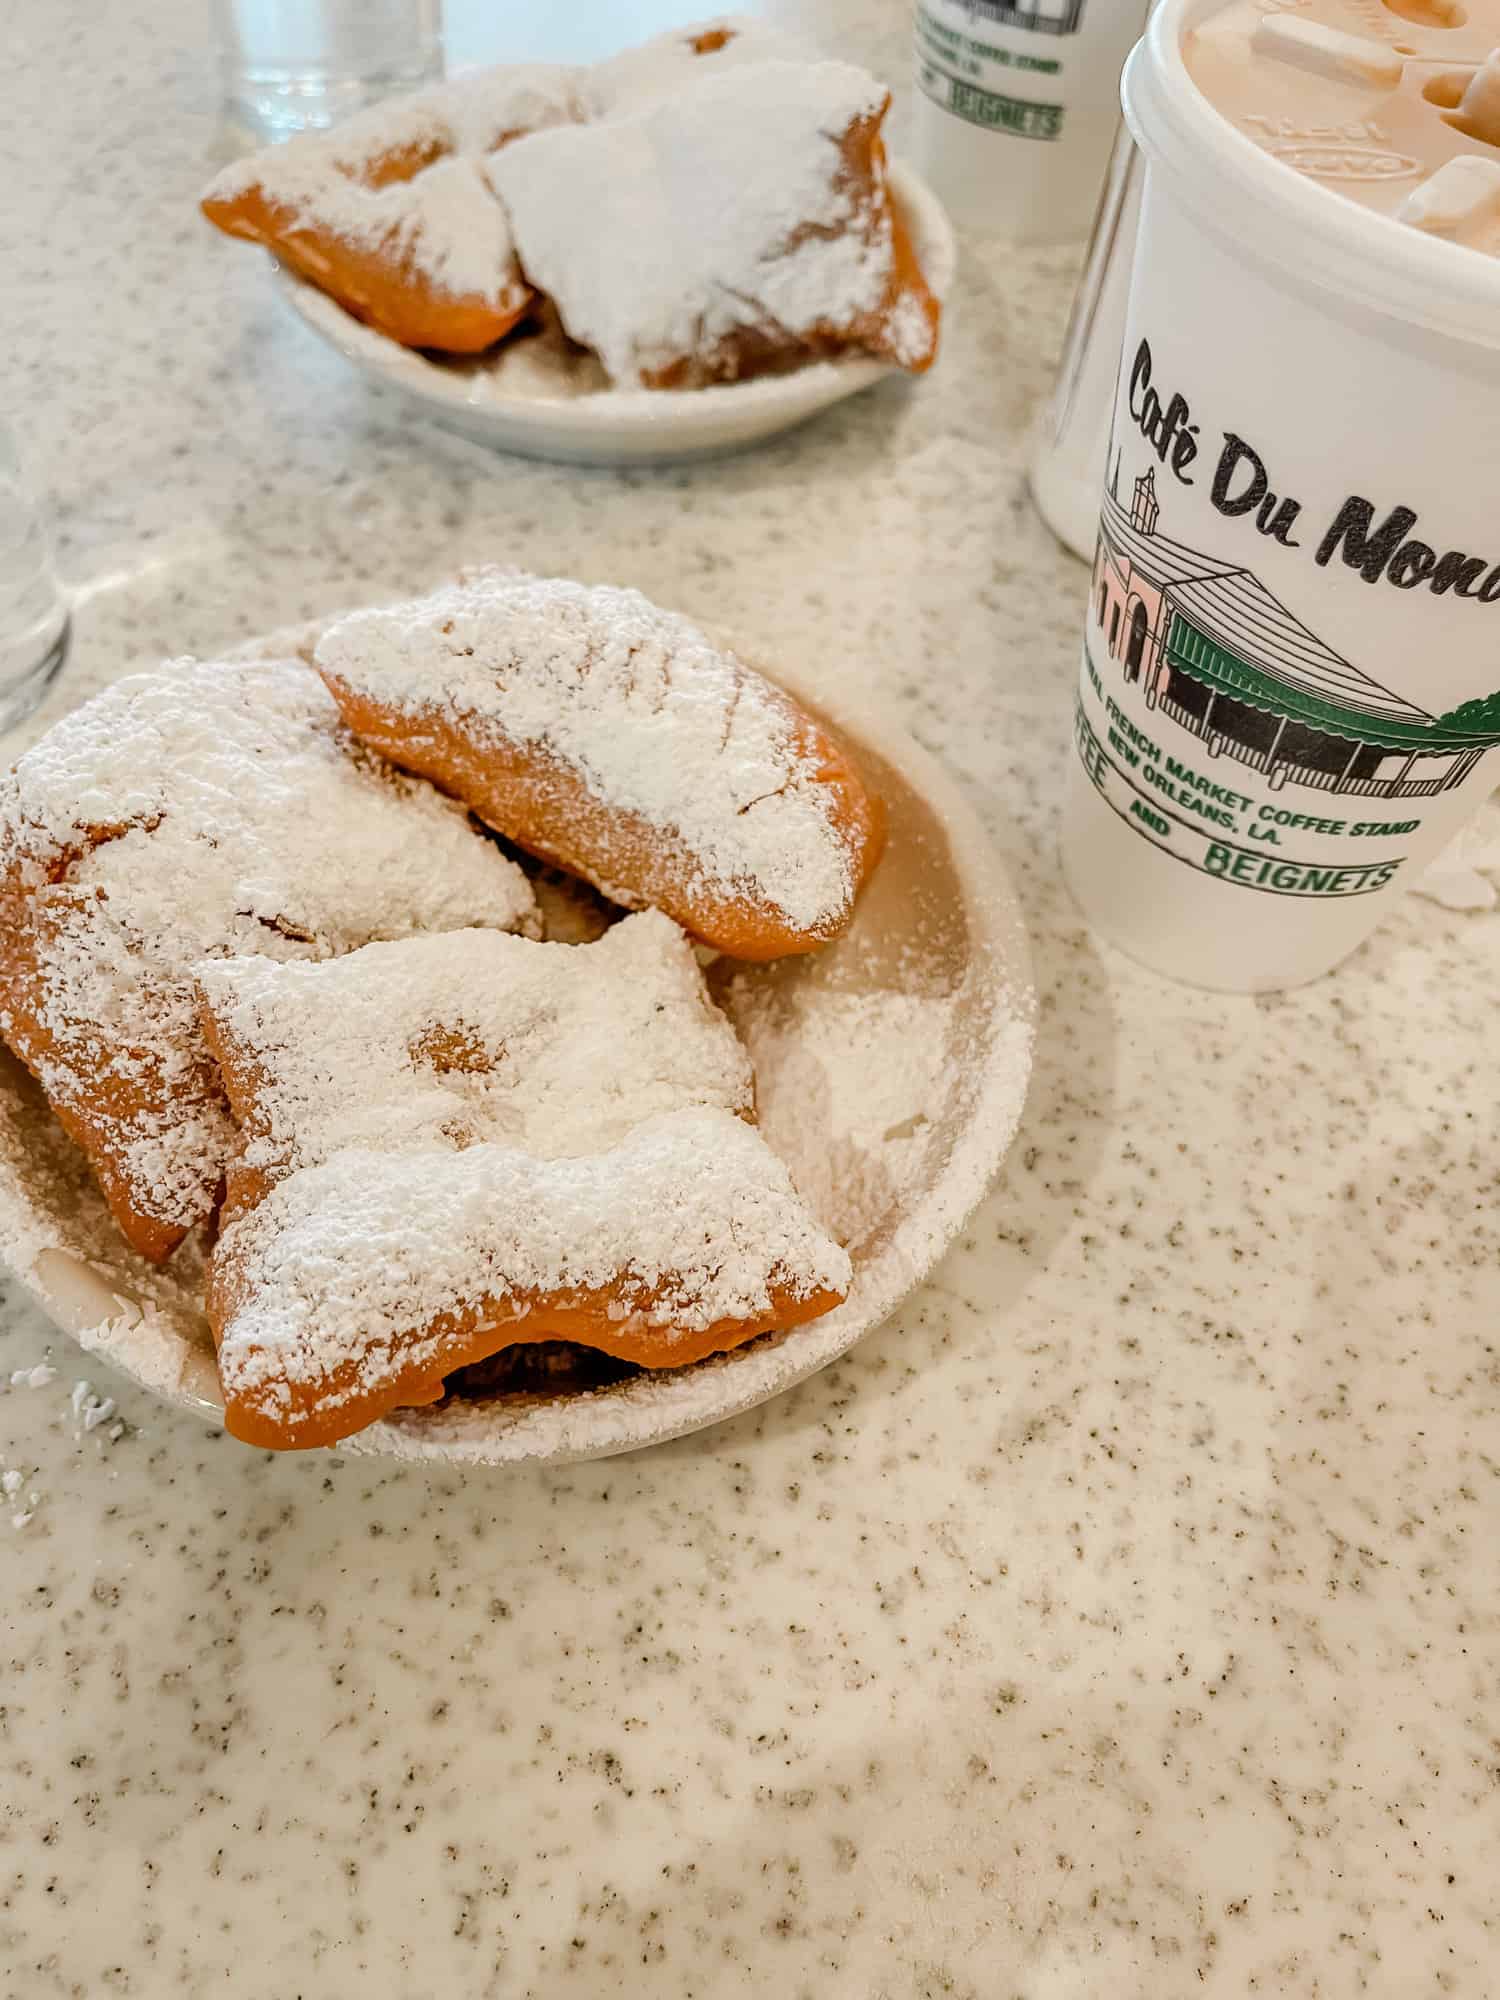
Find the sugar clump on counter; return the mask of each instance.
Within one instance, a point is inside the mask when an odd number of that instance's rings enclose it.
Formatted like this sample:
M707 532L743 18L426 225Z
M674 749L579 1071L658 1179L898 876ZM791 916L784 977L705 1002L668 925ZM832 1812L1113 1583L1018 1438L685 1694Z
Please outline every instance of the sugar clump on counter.
M57 1370L48 1363L41 1362L28 1369L20 1369L10 1372L10 1387L40 1388L48 1386L56 1379Z
M18 1469L7 1469L0 1473L0 1495L7 1503L20 1501L25 1481L25 1475ZM10 1515L12 1529L18 1530L25 1528L34 1517L35 1511L40 1503L40 1494L32 1490L25 1495L25 1504Z
M114 1416L117 1405L113 1397L102 1397L96 1394L91 1383L85 1379L80 1379L75 1384L70 1397L70 1406L74 1419L81 1422L84 1433L90 1432Z

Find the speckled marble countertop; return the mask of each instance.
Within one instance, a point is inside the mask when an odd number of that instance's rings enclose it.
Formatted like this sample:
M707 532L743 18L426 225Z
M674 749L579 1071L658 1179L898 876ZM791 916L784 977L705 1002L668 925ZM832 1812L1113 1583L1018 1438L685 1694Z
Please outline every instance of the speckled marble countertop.
M259 260L208 238L190 204L217 142L199 8L22 1L8 16L0 207L7 257L0 391L57 502L80 637L64 700L142 655L203 648L485 556L624 582L762 637L854 662L960 776L1016 868L1046 996L1034 1091L1008 1170L932 1283L842 1364L748 1418L639 1457L566 1470L457 1476L244 1451L107 1377L11 1290L0 1314L0 1380L51 1357L53 1382L0 1389L0 1457L39 1498L23 1530L0 1517L0 1994L396 2000L396 1996L969 1996L975 2000L1494 1993L1500 1868L1497 1400L1497 1074L1489 1032L1500 975L1500 921L1413 904L1336 977L1280 1000L1223 1000L1164 985L1088 942L1059 887L1051 840L1084 573L1057 550L1026 502L1023 437L1055 356L1072 260L1052 253L963 276L943 368L922 387L882 389L783 442L723 465L646 476L564 471L498 458L426 429L359 385L278 306ZM905 10L858 0L819 9L830 42L905 76ZM81 1377L119 1408L91 1430L70 1395Z

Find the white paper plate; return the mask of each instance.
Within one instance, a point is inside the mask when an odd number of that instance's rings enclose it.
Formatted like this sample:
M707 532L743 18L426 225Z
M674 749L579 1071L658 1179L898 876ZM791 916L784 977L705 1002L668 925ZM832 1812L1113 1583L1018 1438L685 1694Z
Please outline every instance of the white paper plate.
M818 691L815 675L777 667L775 678L836 725L888 805L891 842L846 937L820 954L735 970L728 1003L739 1024L779 1022L779 1048L768 1053L750 1032L763 1126L808 1197L847 1237L856 1276L848 1300L826 1318L681 1370L634 1377L607 1388L553 1397L489 1396L400 1413L338 1446L344 1452L465 1464L581 1459L632 1450L713 1424L772 1397L829 1363L891 1313L953 1241L1007 1151L1019 1122L1029 1075L1035 1001L1023 922L1006 872L979 822L945 772L896 724ZM218 1422L222 1415L210 1335L202 1314L203 1254L190 1243L161 1271L126 1250L81 1159L18 1064L0 1051L0 1256L29 1284L58 1325L164 1401Z
M539 367L527 342L509 343L488 359L441 362L401 346L353 318L318 289L278 264L274 267L281 294L305 322L369 379L404 394L431 420L487 445L528 456L573 463L622 466L685 460L740 448L783 431L897 371L879 360L857 357L814 363L786 375L763 377L741 384L682 391L594 389L583 394L556 370ZM935 295L946 298L955 269L956 247L951 225L939 201L911 169L892 164L891 190L907 221L919 261Z

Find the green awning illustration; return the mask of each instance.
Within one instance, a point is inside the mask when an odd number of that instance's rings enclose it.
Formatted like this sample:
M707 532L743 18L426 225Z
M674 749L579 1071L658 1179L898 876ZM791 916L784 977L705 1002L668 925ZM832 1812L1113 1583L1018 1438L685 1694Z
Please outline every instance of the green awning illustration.
M1127 512L1112 487L1104 496L1100 522L1100 550L1121 572L1124 597L1116 603L1112 640L1124 610L1132 623L1124 668L1129 679L1145 665L1141 620L1153 617L1152 657L1215 695L1350 747L1349 776L1358 750L1397 754L1407 759L1394 789L1404 788L1407 770L1420 756L1449 757L1441 783L1458 783L1487 749L1500 744L1500 688L1435 715L1382 685L1320 639L1248 570L1196 550L1159 532L1153 473L1150 468L1136 482L1136 504ZM1238 742L1240 729L1228 707L1214 715L1212 702L1206 715L1189 725L1199 734L1215 734L1222 745ZM1279 769L1305 764L1307 747L1297 748L1295 727ZM1286 733L1276 729L1269 754L1275 756ZM1104 622L1106 589L1100 581L1098 616ZM1136 578L1145 589L1146 597L1134 596ZM1147 611L1152 594L1160 612ZM1430 778L1413 787L1430 790Z
M1329 735L1394 752L1442 754L1477 748L1495 740L1495 729L1455 726L1449 718L1436 718L1377 683L1315 637L1245 570L1170 585L1166 595L1172 613L1165 650L1171 663L1190 678L1251 707L1300 722Z

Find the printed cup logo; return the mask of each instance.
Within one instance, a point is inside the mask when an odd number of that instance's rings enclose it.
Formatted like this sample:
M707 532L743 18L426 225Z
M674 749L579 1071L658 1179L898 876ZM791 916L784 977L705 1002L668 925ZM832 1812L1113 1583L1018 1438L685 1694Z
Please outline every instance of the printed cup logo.
M1177 539L1155 480L1158 463L1184 485L1196 484L1201 437L1182 398L1164 403L1149 387L1149 350L1143 341L1128 388L1144 464L1121 498L1126 453L1119 449L1101 511L1075 732L1085 771L1105 801L1142 836L1182 862L1229 884L1275 895L1341 897L1373 893L1389 884L1404 863L1403 840L1419 828L1429 801L1463 784L1500 736L1500 691L1436 715L1383 685L1323 640L1267 587L1252 567ZM1254 509L1260 533L1294 548L1298 507L1265 490L1264 469L1245 441L1228 432L1211 487L1215 510L1231 518ZM1324 567L1337 555L1371 581L1385 577L1416 516L1398 507L1376 528L1371 504L1354 497L1311 554ZM1427 549L1419 580L1434 589L1438 559ZM1453 572L1477 596L1473 576Z
M1087 0L919 0L915 11L916 81L924 95L966 123L1015 137L1047 142L1061 137L1067 109L1052 86L1063 67L1055 54L1018 49L1005 39L1007 33L1041 37L1040 49L1079 32Z

